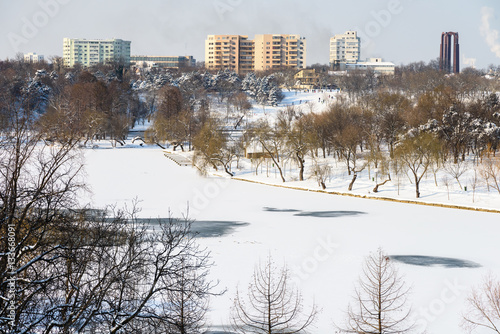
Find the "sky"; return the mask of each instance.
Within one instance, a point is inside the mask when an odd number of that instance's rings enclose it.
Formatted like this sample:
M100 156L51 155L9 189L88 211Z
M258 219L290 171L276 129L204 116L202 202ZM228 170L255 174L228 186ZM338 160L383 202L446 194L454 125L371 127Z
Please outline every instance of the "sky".
M381 57L398 65L419 61L427 62L438 57L441 32L459 32L461 68L473 65L478 68L486 68L491 64L500 65L500 0L358 0L354 1L322 0L293 1L287 0L145 0L141 1L129 0L0 0L0 59L13 58L19 53L35 52L46 57L62 55L63 37L95 39L118 38L132 41L131 48L132 55L194 56L198 61L204 61L204 42L208 34L233 34L248 35L251 40L257 34L299 34L307 39L307 66L318 63L327 64L329 60L329 38L349 30L357 30L362 42L361 58Z

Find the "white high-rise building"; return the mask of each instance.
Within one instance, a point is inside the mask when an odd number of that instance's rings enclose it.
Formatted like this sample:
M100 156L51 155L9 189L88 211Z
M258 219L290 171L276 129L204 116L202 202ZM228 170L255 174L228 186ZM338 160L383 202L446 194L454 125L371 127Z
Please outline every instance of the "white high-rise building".
M357 63L360 59L360 39L357 35L357 31L348 31L343 34L338 34L330 39L330 65L334 66L342 64L353 64Z
M35 53L26 53L28 54L24 54L24 62L31 63L39 63L44 61L44 56L42 55L38 55Z
M97 40L77 39L64 38L63 43L63 53L64 65L67 67L72 67L78 63L85 67L92 66L101 63L117 62L129 66L130 64L130 48L131 42L118 39Z

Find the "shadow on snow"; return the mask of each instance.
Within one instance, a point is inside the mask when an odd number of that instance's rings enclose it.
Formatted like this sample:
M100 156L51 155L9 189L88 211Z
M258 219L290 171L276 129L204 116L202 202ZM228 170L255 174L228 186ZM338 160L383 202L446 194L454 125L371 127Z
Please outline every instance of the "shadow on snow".
M223 221L197 221L199 220L191 222L191 232L195 234L195 237L201 238L205 238L218 237L224 236L234 232L236 228L243 227L250 224L245 222ZM153 229L157 226L162 219L160 217L155 219L138 219L139 222L148 225Z
M294 213L294 216L306 217L325 218L334 218L350 216L355 216L359 215L366 214L366 212L356 211L304 211L293 209L281 209L269 207L264 207L263 210L270 212L290 212Z
M393 255L389 257L395 261L411 265L430 267L458 268L478 268L482 266L477 263L470 261L459 259L454 258L438 257L429 256L409 255Z

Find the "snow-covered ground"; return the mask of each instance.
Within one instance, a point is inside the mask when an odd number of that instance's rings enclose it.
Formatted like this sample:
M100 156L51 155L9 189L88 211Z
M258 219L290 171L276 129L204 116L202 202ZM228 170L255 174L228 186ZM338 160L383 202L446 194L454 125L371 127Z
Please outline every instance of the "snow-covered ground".
M283 91L284 99L275 107L266 106L264 107L257 104L253 104L252 113L253 119L266 116L266 117L275 114L279 110L288 106L292 106L305 113L312 112L320 112L324 110L328 107L328 104L334 102L337 97L341 94L338 90L328 90L323 90L293 91Z
M322 309L312 333L335 333L333 323L342 324L348 303L352 300L354 284L361 271L362 258L381 247L391 256L426 256L427 258L403 258L404 261L417 260L421 265L398 263L399 270L413 290L410 299L418 329L426 329L428 333L461 333L460 321L471 287L480 284L484 275L491 273L500 276L500 214L373 200L282 188L230 179L217 176L201 177L194 168L179 166L164 156L160 147L140 146L129 142L126 147L113 149L102 143L98 149L84 150L87 179L93 193L83 200L95 207L102 207L108 204L129 205L135 198L139 199L142 210L139 216L148 218L165 217L171 212L176 216L184 214L188 205L190 217L201 223L221 227L220 235L197 239L211 251L215 266L212 270L212 278L220 280L220 288L228 288L224 295L212 299L209 321L216 329L228 323L229 312L236 286L245 289L256 264L270 254L279 263L287 264L307 303L314 301ZM470 205L500 209L500 196L494 192L478 191L472 204L472 191L451 190L448 202L446 189L435 187L433 177L423 180L422 201ZM395 185L382 186L380 196L414 199L414 187L408 183L400 186L399 196ZM340 178L344 167L339 164L331 180L338 177L339 181L328 183L328 190L346 192L348 177ZM263 173L256 176L243 170L238 173L240 177L282 185L272 169L268 178L264 167ZM364 173L356 182L353 193L368 195L375 183ZM314 180L289 182L285 184L319 189ZM319 109L322 105L317 94L311 93L310 98Z
M265 119L271 123L273 122L278 111L282 110L289 106L295 108L296 112L308 113L313 112L318 113L323 111L342 94L336 90L310 90L308 91L283 91L284 99L276 106L263 106L250 99L252 106L245 119L246 123L258 122L260 120ZM224 116L226 107L223 105L213 105L212 107Z

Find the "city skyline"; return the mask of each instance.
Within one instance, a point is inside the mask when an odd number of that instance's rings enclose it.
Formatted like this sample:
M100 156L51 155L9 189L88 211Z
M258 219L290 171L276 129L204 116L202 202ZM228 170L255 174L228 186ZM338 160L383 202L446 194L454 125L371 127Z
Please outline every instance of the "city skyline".
M314 1L292 3L282 0L263 1L233 0L188 0L178 3L150 0L138 6L136 2L111 0L105 2L93 0L84 2L77 0L28 0L20 2L0 2L0 20L3 32L0 42L0 59L14 58L17 52L26 53L33 52L44 55L46 60L53 56L62 56L63 38L75 38L98 39L117 38L132 41L131 50L132 55L189 55L200 61L204 60L204 45L207 34L238 34L252 36L258 34L299 34L307 39L307 66L317 63L329 64L329 41L332 36L354 29L361 38L361 58L381 57L398 65L419 61L438 60L441 32L455 31L460 34L461 69L475 63L476 68L486 68L491 64L498 65L500 61L500 6L496 0L480 0L475 2L443 0L437 3L430 0L358 0L355 5L339 1Z

